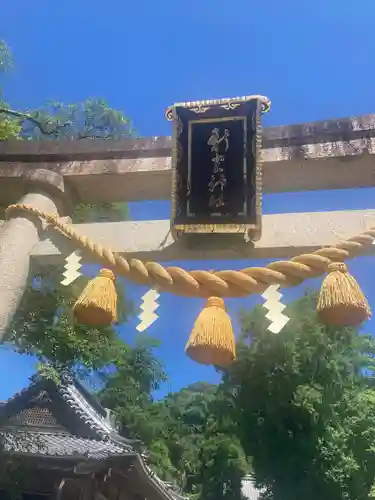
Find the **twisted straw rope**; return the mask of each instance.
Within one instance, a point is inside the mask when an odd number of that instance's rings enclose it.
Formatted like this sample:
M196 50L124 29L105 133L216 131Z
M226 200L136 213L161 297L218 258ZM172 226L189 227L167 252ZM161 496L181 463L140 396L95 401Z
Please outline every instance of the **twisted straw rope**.
M81 250L89 252L99 263L103 264L122 276L136 283L145 285L178 295L194 297L208 297L212 296L227 297L241 297L256 293L262 293L270 284L278 284L283 287L296 286L306 279L321 276L327 271L329 265L334 262L341 262L359 255L371 245L375 238L375 227L363 233L337 245L320 249L312 253L299 255L288 261L277 261L269 264L265 267L252 267L243 269L239 271L229 270L211 272L200 270L186 271L178 267L165 267L155 262L145 262L135 259L127 260L113 251L94 242L85 236L78 235L71 226L61 221L57 214L50 214L25 204L15 204L8 207L6 211L7 216L16 211L23 211L36 216L43 220L56 229L76 244Z

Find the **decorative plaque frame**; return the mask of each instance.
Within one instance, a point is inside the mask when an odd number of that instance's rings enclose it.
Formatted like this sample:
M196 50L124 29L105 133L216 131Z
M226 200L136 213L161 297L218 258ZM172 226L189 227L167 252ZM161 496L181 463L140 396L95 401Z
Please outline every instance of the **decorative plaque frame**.
M262 175L261 154L261 142L262 138L261 115L270 109L270 101L264 96L249 96L228 99L210 100L175 104L167 109L165 114L168 121L173 121L171 230L174 234L189 233L247 233L252 240L260 238L261 228Z

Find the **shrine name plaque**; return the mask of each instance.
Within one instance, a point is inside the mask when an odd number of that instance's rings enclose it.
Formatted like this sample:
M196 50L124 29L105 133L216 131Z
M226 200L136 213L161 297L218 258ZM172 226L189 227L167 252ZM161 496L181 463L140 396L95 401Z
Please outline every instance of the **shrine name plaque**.
M270 103L267 98L259 96L175 104L166 110L166 117L173 122L172 179L172 201L171 228L173 232L184 233L249 233L253 240L259 238L261 230L261 202L262 184L261 149L261 115L269 109Z

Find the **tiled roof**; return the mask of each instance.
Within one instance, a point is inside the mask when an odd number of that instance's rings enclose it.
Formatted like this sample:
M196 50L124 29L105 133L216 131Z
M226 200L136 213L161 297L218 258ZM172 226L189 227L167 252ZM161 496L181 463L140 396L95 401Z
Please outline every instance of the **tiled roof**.
M5 450L12 453L30 454L48 457L66 457L104 460L111 457L130 456L135 458L140 467L140 471L144 476L162 496L166 500L185 500L180 496L171 487L159 479L146 464L140 452L138 440L130 440L120 436L107 410L78 382L68 375L64 374L58 384L50 380L37 378L26 388L8 400L5 404L0 406L0 436L3 436ZM29 415L24 414L30 404L36 397L40 404L44 400L39 398L42 394L47 397L56 398L63 402L80 421L84 428L91 430L79 438L74 431L70 433L65 430L59 430L57 421L48 420L49 429L45 422L37 428L30 428L27 422ZM39 417L46 422L46 415L39 415L37 420L34 414L34 424L39 422Z
M58 396L70 409L87 429L90 429L90 435L83 437L90 437L101 440L110 440L126 447L130 451L136 452L138 441L127 439L119 435L115 425L111 420L106 409L101 406L94 396L90 395L89 400L85 390L80 383L75 380L70 376L64 374L61 378L61 383L56 384L50 380L46 380L42 378L36 379L26 388L18 393L8 400L5 405L0 408L0 416L4 420L8 413L8 408L12 411L16 406L21 412L27 403L28 398L37 396L39 391L42 393L48 393L49 388L52 384L55 394L57 390Z
M46 456L63 457L80 457L102 460L115 455L122 455L129 454L129 451L124 447L116 443L109 441L82 438L65 433L18 431L9 430L1 432L4 439L4 448L8 452L27 454L29 453Z
M83 396L74 383L69 383L67 384L59 384L58 387L59 392L64 401L73 409L78 417L95 432L100 438L105 439L111 434L116 436L116 441L120 437L110 421L104 416L99 413Z
M260 499L261 491L255 488L254 482L251 476L245 476L242 481L241 488L243 496L248 500L256 500Z

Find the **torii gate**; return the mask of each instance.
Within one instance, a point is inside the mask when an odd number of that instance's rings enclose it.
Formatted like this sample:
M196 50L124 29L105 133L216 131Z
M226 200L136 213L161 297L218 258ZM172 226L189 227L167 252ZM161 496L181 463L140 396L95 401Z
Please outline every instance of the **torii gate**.
M155 200L169 199L171 191L171 157L172 141L169 136L115 141L12 141L0 142L0 203L4 206L16 203L30 205L41 211L59 214L67 223L73 206L79 203ZM254 243L239 245L223 238L219 248L208 240L200 242L199 248L190 246L182 239L175 240L170 231L170 222L162 220L139 222L111 222L73 225L73 229L80 235L84 235L122 255L144 261L169 261L173 260L287 258L314 251L320 247L336 245L346 239L364 232L375 226L375 210L275 214L262 216L262 236ZM358 117L289 126L271 127L264 130L262 151L263 167L263 192L267 193L354 188L373 186L375 182L373 155L375 151L375 115ZM61 263L75 248L69 240L50 228L45 229L37 218L22 211L11 211L9 220L0 223L0 339L2 339L16 311L25 288L31 264L39 266ZM375 247L368 243L364 251L371 252Z

